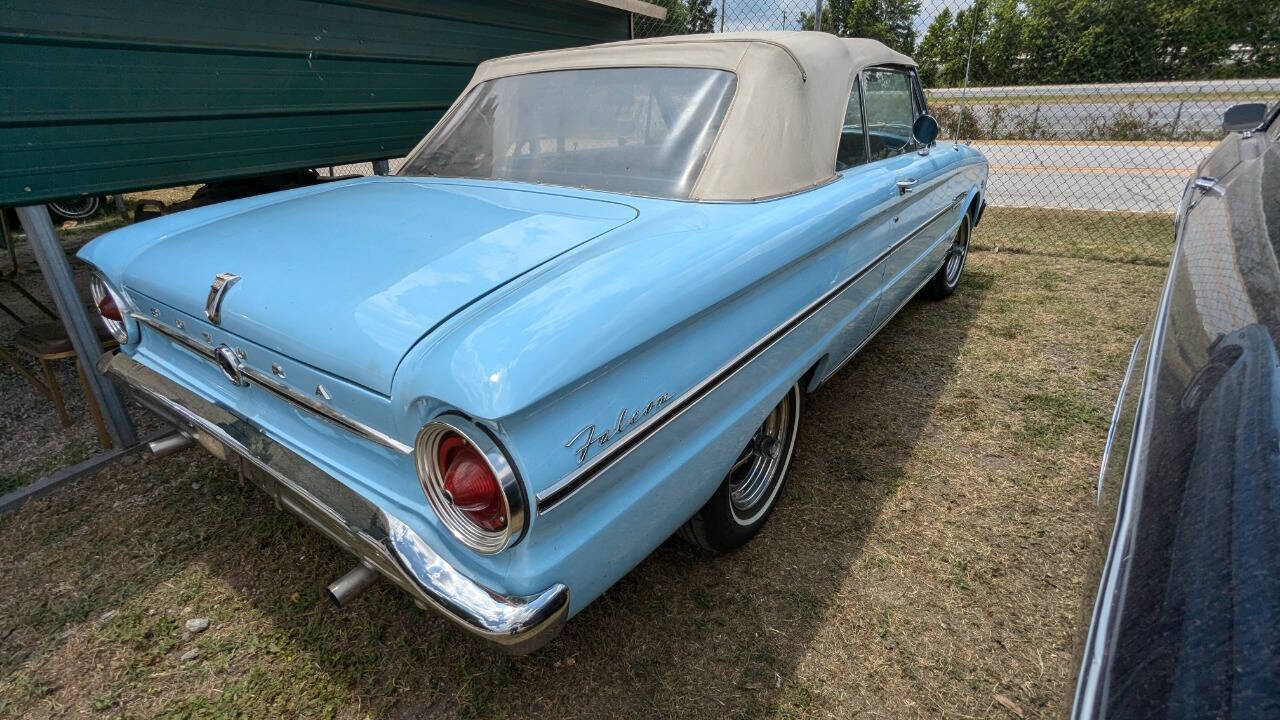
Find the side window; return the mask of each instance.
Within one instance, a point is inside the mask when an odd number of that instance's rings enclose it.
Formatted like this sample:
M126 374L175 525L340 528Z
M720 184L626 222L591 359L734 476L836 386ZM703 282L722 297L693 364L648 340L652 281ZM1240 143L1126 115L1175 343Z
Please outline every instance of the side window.
M844 115L836 159L836 172L868 162L868 151L862 113L861 84L860 79L855 77L855 81L851 89Z
M911 78L906 72L882 68L871 68L864 71L864 107L869 144L870 160L875 161L895 156L915 149L912 128L915 118Z

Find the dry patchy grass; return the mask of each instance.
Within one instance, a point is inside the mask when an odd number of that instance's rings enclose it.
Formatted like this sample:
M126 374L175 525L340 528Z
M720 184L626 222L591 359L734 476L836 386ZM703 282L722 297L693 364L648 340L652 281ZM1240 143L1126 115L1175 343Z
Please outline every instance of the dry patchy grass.
M0 519L0 583L11 590L0 599L0 717L248 717L290 716L377 717L1011 717L994 695L1007 696L1029 716L1057 715L1067 693L1091 531L1092 489L1109 413L1133 338L1140 333L1163 273L1159 268L986 251L972 256L963 288L945 303L914 302L847 368L810 399L789 487L767 528L747 549L712 559L671 540L569 624L561 638L530 658L503 658L470 641L384 583L343 611L321 603L319 589L350 566L350 559L196 449L161 461L129 463ZM181 624L196 615L213 619L211 630L184 640Z
M975 246L979 248L1162 266L1167 266L1171 257L1174 239L1172 214L1027 208L988 207L981 224L982 231L974 235Z

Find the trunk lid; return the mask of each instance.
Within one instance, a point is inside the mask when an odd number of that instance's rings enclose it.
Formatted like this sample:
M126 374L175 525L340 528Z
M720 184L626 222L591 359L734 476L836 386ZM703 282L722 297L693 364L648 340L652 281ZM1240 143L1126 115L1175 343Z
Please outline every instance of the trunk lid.
M371 178L332 185L176 232L138 254L124 271L124 286L200 319L215 275L232 272L241 278L226 291L221 307L221 329L387 396L398 363L418 339L450 315L503 284L562 253L636 217L636 210L624 204L539 191L419 178Z

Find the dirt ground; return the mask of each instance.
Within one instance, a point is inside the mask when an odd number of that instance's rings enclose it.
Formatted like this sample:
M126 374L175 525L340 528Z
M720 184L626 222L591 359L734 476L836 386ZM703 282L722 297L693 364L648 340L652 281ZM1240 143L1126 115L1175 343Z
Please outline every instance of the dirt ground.
M162 460L124 463L0 518L0 651L0 717L530 717L587 718L789 717L852 718L1057 716L1066 703L1091 545L1094 483L1112 405L1134 338L1142 332L1165 271L1157 266L985 251L973 254L958 294L941 303L914 302L808 403L798 453L781 505L759 537L739 553L713 559L673 539L568 624L563 635L537 654L519 659L494 655L383 582L342 611L322 602L321 587L349 568L351 559L196 448ZM0 468L21 466L7 440ZM188 634L185 622L209 618L209 629ZM5 408L5 433L23 421Z

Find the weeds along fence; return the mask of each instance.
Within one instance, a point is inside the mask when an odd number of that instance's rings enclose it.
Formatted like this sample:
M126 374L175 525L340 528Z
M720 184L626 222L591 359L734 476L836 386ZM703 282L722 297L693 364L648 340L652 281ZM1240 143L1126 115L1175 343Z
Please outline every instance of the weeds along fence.
M974 241L984 247L1133 262L1165 263L1172 247L1172 217L1187 179L1221 136L1222 111L1237 102L1280 100L1280 3L1205 3L1200 0L987 0L962 4L949 0L693 0L650 0L668 11L664 20L634 15L636 37L753 30L821 30L843 36L875 38L917 59L931 114L939 120L943 139L971 142L990 159L989 210Z

